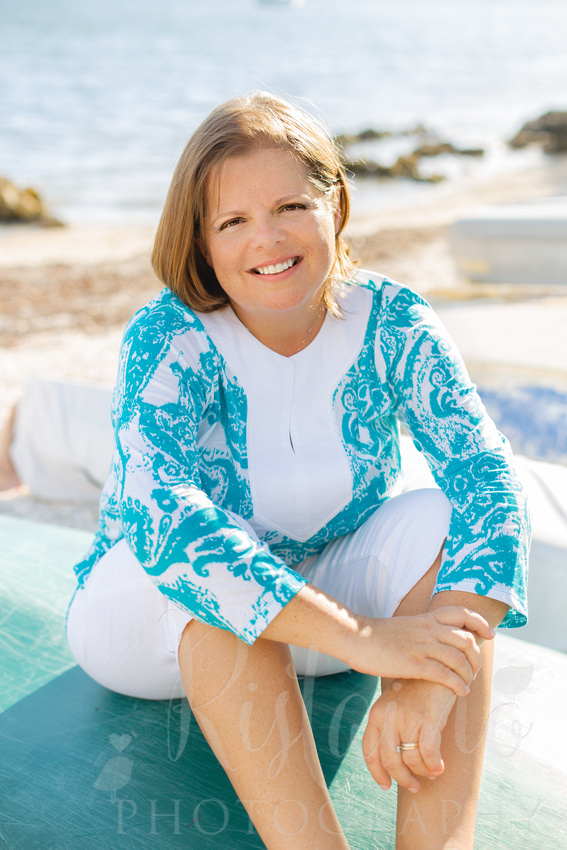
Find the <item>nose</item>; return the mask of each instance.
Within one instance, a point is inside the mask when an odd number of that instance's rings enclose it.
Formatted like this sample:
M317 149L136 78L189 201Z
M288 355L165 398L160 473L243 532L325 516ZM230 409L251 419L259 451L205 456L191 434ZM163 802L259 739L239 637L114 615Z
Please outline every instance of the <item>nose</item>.
M258 219L256 223L253 237L254 247L261 248L270 248L285 240L285 232L276 218L271 215L267 215Z

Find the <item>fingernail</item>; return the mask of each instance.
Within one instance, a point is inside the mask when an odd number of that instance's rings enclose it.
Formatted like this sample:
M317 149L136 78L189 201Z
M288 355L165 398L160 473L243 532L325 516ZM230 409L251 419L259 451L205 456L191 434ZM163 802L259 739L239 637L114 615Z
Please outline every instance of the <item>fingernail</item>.
M470 687L466 686L465 689L465 696L469 694L470 692Z
M419 791L419 787L416 787L412 786L407 789L412 793L415 794Z
M387 791L389 790L389 786L387 785L381 784L380 787L383 791Z

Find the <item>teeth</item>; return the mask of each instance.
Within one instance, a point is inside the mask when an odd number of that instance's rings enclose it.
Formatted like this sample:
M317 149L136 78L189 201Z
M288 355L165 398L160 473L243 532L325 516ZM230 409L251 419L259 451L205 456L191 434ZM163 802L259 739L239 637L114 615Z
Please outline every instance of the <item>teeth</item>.
M296 261L296 258L293 258L281 263L264 267L259 267L254 270L260 274L275 274L280 273L286 270L294 265Z

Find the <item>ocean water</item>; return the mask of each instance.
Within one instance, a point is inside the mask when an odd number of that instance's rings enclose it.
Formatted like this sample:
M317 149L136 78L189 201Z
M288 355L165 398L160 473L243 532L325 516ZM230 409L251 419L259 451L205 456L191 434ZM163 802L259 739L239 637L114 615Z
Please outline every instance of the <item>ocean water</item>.
M320 117L333 132L356 131L371 126L398 131L422 123L458 144L485 146L494 161L511 161L503 142L525 121L551 108L567 108L567 3L563 0L311 0L296 5L255 0L81 0L0 0L0 173L20 184L33 185L45 195L54 212L68 221L156 221L177 158L191 132L215 104L235 94L259 87L296 99ZM446 169L479 166L445 163Z

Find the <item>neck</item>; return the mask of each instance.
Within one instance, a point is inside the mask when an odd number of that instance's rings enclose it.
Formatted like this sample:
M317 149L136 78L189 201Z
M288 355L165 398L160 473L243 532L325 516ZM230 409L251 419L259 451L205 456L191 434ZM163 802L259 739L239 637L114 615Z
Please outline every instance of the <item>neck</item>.
M255 321L248 316L242 316L238 308L232 305L235 313L246 328L266 347L285 357L290 357L298 353L308 346L315 338L322 327L326 314L326 309L324 301L320 300L315 304L302 311L299 316L284 316L276 312Z

